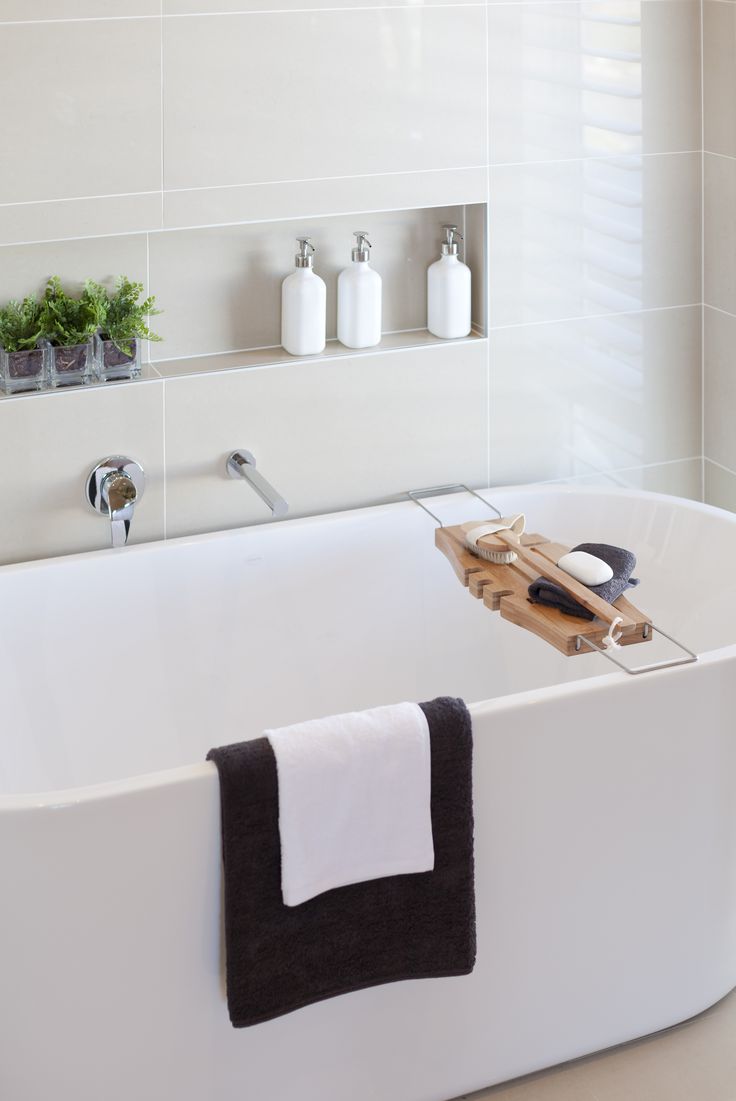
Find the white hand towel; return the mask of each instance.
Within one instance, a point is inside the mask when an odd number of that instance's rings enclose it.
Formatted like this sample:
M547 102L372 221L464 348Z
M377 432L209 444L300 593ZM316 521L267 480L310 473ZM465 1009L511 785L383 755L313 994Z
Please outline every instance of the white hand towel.
M435 866L431 818L431 754L428 724L421 707L409 702L297 724L266 732L277 762L282 895L284 904L292 907L333 888L388 876L429 871Z

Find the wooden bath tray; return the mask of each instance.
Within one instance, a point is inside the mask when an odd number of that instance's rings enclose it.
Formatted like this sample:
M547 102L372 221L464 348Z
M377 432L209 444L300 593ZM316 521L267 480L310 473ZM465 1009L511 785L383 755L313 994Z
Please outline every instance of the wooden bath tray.
M521 546L531 552L529 557L539 559L539 567L518 557L511 565L497 565L476 556L466 548L464 530L459 526L449 526L436 529L435 543L449 561L462 584L490 610L500 611L501 617L533 633L568 656L594 651L581 643L580 638L588 640L596 647L601 647L609 631L610 620L615 616L623 617L619 642L623 646L650 641L653 632L651 619L621 595L613 605L608 605L582 586L575 592L578 585L569 575L564 575L566 587L572 596L587 604L609 619L598 618L591 620L569 616L554 608L531 602L528 597L528 585L541 574L554 575L557 561L570 549L539 534L525 534L521 536Z

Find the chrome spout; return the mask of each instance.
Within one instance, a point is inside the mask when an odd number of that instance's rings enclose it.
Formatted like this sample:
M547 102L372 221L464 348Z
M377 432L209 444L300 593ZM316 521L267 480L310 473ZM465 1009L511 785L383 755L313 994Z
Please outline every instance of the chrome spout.
M275 518L282 517L288 513L289 506L287 502L265 478L257 471L255 458L251 452L240 448L230 454L226 463L226 470L229 477L237 479L243 478L254 490L261 499L269 508Z

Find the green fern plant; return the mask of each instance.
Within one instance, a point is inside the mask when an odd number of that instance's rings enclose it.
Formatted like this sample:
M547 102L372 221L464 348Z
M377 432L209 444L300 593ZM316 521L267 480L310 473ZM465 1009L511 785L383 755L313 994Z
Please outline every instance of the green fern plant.
M85 282L82 297L88 310L94 317L97 332L104 328L107 316L109 297L106 287L88 278Z
M148 321L149 317L162 313L155 305L155 295L142 299L143 283L133 282L123 275L117 279L114 293L108 294L99 284L87 283L85 291L104 312L104 320L100 322L100 328L103 339L109 339L123 355L130 357L134 355L134 340L145 339L152 341L161 341L161 337L149 328ZM107 300L105 305L102 294L106 295Z
M99 325L98 314L94 304L84 293L79 297L70 296L64 291L59 276L52 276L48 281L42 303L42 325L46 338L57 346L64 347L86 343L96 331Z
M43 308L34 295L29 295L21 301L12 300L0 310L0 345L9 353L32 350L44 335Z

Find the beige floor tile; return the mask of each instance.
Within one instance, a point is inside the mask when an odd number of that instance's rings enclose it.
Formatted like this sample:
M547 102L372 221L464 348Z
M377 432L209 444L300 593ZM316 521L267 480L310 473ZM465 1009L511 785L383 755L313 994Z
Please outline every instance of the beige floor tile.
M736 1101L736 992L733 992L714 1007L692 1020L660 1034L556 1068L470 1095L466 1101Z
M556 1068L538 1075L533 1075L502 1086L468 1096L468 1101L536 1101L599 1101L575 1063L561 1068Z

